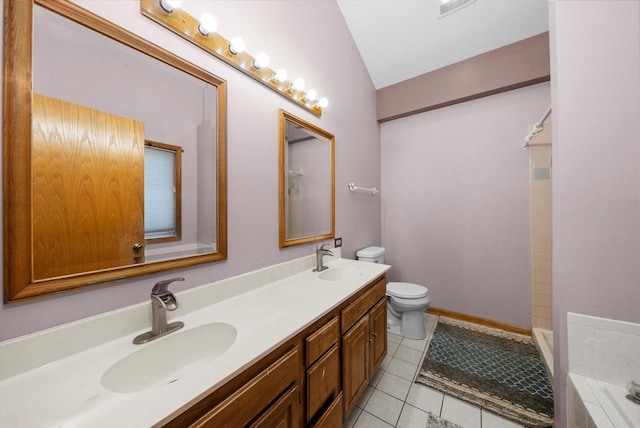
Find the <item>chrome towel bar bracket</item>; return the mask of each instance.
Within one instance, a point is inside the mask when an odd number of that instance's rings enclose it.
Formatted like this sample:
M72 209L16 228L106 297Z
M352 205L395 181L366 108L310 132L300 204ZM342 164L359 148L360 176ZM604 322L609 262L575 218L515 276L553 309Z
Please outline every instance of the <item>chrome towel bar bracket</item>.
M361 191L369 192L373 195L378 195L379 191L376 187L370 188L365 188L356 186L354 183L348 183L348 187L351 192L358 190Z

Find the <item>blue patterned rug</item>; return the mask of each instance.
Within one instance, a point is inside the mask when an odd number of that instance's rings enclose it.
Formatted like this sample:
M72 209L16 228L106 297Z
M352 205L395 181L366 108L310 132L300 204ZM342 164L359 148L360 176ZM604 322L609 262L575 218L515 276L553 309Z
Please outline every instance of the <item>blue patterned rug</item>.
M475 405L526 427L550 427L553 421L553 391L548 379L545 367L531 337L451 319L440 317L416 382Z

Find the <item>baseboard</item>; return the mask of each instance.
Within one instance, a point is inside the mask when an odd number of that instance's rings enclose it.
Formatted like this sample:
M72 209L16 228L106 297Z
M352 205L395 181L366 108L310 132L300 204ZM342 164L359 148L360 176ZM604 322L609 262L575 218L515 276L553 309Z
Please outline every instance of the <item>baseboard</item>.
M460 320L498 329L510 332L532 336L532 329L513 325L496 321L474 316L437 308L429 307L426 312L432 314Z

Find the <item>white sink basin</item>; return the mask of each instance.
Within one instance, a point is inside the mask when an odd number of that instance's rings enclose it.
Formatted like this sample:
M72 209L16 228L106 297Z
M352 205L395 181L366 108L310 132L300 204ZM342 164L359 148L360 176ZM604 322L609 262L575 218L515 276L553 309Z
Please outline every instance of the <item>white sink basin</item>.
M109 368L102 376L102 385L107 389L113 392L124 393L135 392L174 382L191 373L196 372L197 368L214 360L230 348L236 340L237 332L232 325L224 323L211 323L173 333L140 346L140 349L124 357Z
M319 274L319 279L330 281L349 281L356 280L363 275L358 268L347 266L343 266L341 267L334 267L324 271Z

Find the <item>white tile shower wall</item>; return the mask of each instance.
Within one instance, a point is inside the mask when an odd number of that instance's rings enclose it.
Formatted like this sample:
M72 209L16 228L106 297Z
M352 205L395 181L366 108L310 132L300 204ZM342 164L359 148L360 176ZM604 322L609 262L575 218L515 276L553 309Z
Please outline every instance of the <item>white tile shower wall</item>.
M568 325L568 351L569 373L573 373L616 385L623 385L632 380L637 380L640 376L640 361L637 357L640 353L640 324L595 317L572 313L568 313L567 319Z

